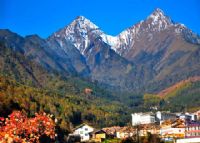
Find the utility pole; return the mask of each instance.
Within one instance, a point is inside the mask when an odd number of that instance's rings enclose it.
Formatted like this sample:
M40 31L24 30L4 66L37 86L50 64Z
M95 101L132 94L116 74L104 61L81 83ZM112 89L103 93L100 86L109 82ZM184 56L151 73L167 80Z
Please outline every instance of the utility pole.
M137 143L140 143L140 138L139 140L140 135L139 137L140 130L139 129L139 125L136 125L136 133Z

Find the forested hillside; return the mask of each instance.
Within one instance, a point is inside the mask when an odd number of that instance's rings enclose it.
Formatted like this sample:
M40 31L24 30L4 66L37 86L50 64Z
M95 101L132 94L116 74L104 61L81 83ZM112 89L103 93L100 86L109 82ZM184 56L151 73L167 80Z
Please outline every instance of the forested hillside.
M157 94L145 94L144 97L144 105L148 108L157 106L159 109L164 110L170 110L173 112L178 112L183 111L181 112L191 111L195 111L199 109L200 107L200 98L199 100L200 94L200 78L198 77L191 77L191 78L179 82L163 90Z
M21 110L25 113L30 117L34 115L37 112L44 112L52 114L58 119L58 124L57 129L60 134L59 134L63 139L62 135L69 133L73 127L84 122L87 122L92 125L96 127L101 127L115 125L122 125L126 124L129 120L129 116L130 110L120 102L114 100L114 95L96 86L95 84L77 77L63 77L53 72L49 72L45 70L34 62L28 60L24 57L22 53L18 52L13 52L13 50L7 47L1 42L0 49L0 115L5 117L10 114L14 110Z

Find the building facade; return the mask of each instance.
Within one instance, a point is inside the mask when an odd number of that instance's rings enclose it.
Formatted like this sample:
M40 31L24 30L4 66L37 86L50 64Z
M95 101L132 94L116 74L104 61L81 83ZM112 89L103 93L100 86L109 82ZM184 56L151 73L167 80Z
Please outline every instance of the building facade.
M191 122L193 121L186 123L185 132L185 137L188 138L200 138L200 122Z
M176 128L178 127L174 128L176 127L167 126L166 127L162 127L160 130L160 134L162 138L171 138L169 137L174 138L184 138L185 134L185 128Z
M163 112L159 111L157 112L156 113L156 121L157 121L161 123L163 121L171 119L176 119L177 117L177 115L173 113L167 112Z
M134 136L135 134L136 136L136 129L132 127L126 126L125 127L121 127L121 129L116 132L116 137L122 139L123 139Z
M185 136L185 121L182 119L176 119L174 120L167 120L163 122L162 122L160 130L160 134L162 139L166 139L170 138L175 139L180 138L178 139L186 137Z
M90 133L94 131L94 128L86 124L83 124L75 128L73 134L75 135L79 135L81 139L81 142L90 140Z
M176 119L177 117L177 115L173 113L167 112L166 111L164 112L159 111L155 113L150 112L148 113L136 113L132 114L132 124L133 126L143 124L149 124L157 122L161 123L163 121L167 120Z
M92 135L93 141L96 142L100 142L104 141L107 137L107 135L105 131L101 130L96 130L98 131L95 131L91 133Z
M133 114L132 115L132 125L134 126L142 124L148 124L155 123L156 119L155 121L155 115L152 113L135 113Z
M183 139L178 139L177 138L176 143L200 143L200 138L187 138Z

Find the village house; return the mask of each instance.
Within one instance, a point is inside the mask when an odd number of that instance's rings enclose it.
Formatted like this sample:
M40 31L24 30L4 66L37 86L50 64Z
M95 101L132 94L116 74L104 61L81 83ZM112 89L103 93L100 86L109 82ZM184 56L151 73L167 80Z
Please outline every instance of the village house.
M92 134L92 140L95 142L101 142L105 140L107 137L108 139L108 136L104 130L98 130L94 131L90 134Z
M185 134L185 121L182 119L177 119L175 120L168 120L164 121L161 125L160 134L162 139L167 139L172 138L170 139L184 138Z
M136 129L135 129L132 127L127 126L125 127L121 127L121 129L119 129L116 133L116 137L122 139L123 139L134 136L135 134L136 136Z
M200 143L200 138L186 138L182 139L178 139L177 138L176 143Z
M105 131L109 139L110 138L115 138L116 137L116 133L122 128L119 126L115 126L111 127L104 128L101 130Z
M186 122L185 131L185 138L199 138L200 140L200 122L194 121L188 121L190 122Z
M185 132L185 138L183 139L179 139L175 142L178 143L200 143L200 122L196 121L188 121L187 123L186 121Z
M188 121L190 122L186 122L185 131L185 138L183 139L179 139L175 142L178 143L200 143L200 122L194 121Z
M199 119L200 121L200 110L199 110L194 113L192 114L196 115L198 121Z
M160 126L156 124L153 123L151 124L140 125L138 128L139 134L139 136L147 136L148 134L149 133L154 134L158 134L156 135L160 134Z
M75 136L79 135L81 139L81 142L90 140L90 133L94 131L94 128L86 124L82 124L78 126L74 129L73 135Z

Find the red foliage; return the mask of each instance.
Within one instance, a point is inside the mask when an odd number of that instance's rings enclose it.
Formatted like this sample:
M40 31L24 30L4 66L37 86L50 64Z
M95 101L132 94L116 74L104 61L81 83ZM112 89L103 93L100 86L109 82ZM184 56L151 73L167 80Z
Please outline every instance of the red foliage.
M55 137L55 124L54 122L49 115L46 115L46 113L40 114L38 114L36 113L34 118L27 118L27 116L21 112L19 111L14 111L13 113L8 116L10 117L5 119L1 117L0 120L0 142L4 143L8 142L13 143L11 142L19 143L26 142L35 143L39 142L39 138L44 135L45 135L53 140Z

